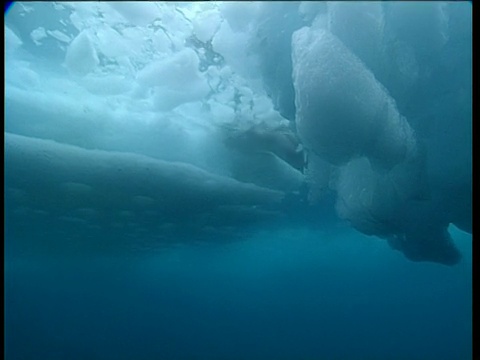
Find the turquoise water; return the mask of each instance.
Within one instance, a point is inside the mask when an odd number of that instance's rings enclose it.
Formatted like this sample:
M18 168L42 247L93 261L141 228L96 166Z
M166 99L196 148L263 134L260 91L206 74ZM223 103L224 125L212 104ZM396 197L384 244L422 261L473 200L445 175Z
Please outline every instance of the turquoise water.
M215 245L179 246L150 255L89 256L84 258L39 257L23 258L5 256L5 354L7 359L328 359L471 359L472 301L471 236L454 230L456 242L464 253L463 262L453 267L429 263L408 262L400 253L391 250L384 241L364 236L344 228L329 232L291 231L266 232L240 242Z

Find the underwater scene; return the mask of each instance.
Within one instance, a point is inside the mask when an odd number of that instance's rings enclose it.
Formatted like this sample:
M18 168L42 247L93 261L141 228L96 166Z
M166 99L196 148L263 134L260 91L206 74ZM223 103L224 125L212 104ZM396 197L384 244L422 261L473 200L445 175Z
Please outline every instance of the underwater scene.
M472 2L436 2L325 2L213 1L209 2L15 2L5 7L4 238L4 359L69 359L186 359L473 360L472 349Z

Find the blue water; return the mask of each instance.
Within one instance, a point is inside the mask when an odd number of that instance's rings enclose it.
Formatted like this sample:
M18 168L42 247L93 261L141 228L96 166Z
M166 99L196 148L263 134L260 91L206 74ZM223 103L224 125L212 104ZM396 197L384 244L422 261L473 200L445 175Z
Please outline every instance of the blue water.
M258 234L242 241L217 245L181 245L153 253L79 256L75 257L5 255L5 354L7 359L435 359L472 359L472 281L471 236L451 228L455 240L464 255L462 262L452 268L438 264L410 262L378 238L364 236L346 228L340 227L330 231L316 232L298 229Z

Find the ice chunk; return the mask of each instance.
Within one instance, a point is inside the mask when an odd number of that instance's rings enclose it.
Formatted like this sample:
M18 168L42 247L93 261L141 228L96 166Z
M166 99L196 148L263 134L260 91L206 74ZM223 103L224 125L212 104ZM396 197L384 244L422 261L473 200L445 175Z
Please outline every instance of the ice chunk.
M312 152L308 157L308 166L305 170L305 179L308 185L309 191L308 196L308 200L310 204L314 205L320 202L328 191L330 187L331 177L335 167L323 160Z
M96 51L90 38L86 31L83 31L78 34L76 38L72 41L67 49L65 60L67 68L73 73L77 75L85 75L94 70L99 62Z
M302 1L299 6L298 12L302 17L305 22L310 22L314 20L319 14L323 14L327 12L327 4L329 3L324 2Z
M62 42L67 43L71 42L71 38L62 32L58 30L52 30L54 31L48 30L47 29L47 34Z
M231 28L234 32L245 31L250 23L254 20L258 14L259 10L259 4L254 2L223 2L219 4L220 12L227 21Z
M273 128L263 123L244 130L233 126L224 126L223 131L224 143L232 152L231 167L234 178L246 182L251 182L261 186L286 191L299 191L304 181L303 171L304 167L304 156L298 138L286 128L279 127Z
M292 167L300 171L304 170L304 155L298 137L291 131L287 128L278 125L274 126L264 123L252 126L244 131L239 129L225 129L226 135L225 143L231 148L244 153L251 153L270 152L274 154Z
M153 105L156 110L165 111L171 110L182 104L203 99L208 94L209 90L208 85L204 79L197 79L197 82L192 82L190 86L185 86L185 88L180 88L156 87L153 96Z
M191 48L186 48L181 51L166 59L154 62L148 65L137 74L137 81L143 86L155 86L153 99L155 108L162 111L168 111L184 103L199 100L206 96L210 90L207 81L198 70L199 60L195 52Z
M272 100L275 109L286 119L293 121L295 118L294 90L292 80L292 60L290 56L284 56L284 54L292 54L292 49L291 45L293 32L305 24L304 23L299 12L299 2L262 2L260 6L260 16L263 20L258 22L255 32L255 36L251 36L249 49L253 49L257 58L257 67L260 72L265 90Z
M379 2L367 2L359 1L357 2L328 2L328 30L337 37L357 56L361 59L372 72L376 74L382 64L383 56L383 36L384 26L383 5Z
M205 42L210 41L216 32L219 28L222 20L219 13L215 8L211 10L203 11L194 18L193 23L193 28L194 34L201 42Z
M249 56L248 47L248 34L241 32L233 32L228 23L224 21L221 25L219 30L216 33L212 41L212 44L215 51L221 54L229 66L238 73L247 78L251 78L258 76L257 63L255 56Z
M103 95L116 95L124 93L128 91L132 88L132 81L127 80L124 76L111 74L111 75L102 76L98 76L88 75L82 79L82 83L91 93Z
M137 55L142 54L146 45L149 40L148 37L151 36L149 32L144 31L142 28L136 27L127 27L120 32L124 35L125 43L125 47L129 50L128 55L134 56Z
M340 167L335 185L338 196L336 208L341 217L349 220L355 228L365 233L385 236L397 233L400 229L405 228L406 224L402 214L410 204L428 204L431 200L431 195L424 174L422 161L402 163L387 173L377 173L366 158L361 158L350 161L347 165Z
M16 85L24 89L28 90L32 90L40 86L40 78L37 72L30 69L28 64L24 64L21 62L15 62L16 65L14 69L10 70L5 73L5 77L8 82Z
M336 210L340 217L349 220L353 227L360 231L370 235L388 236L392 234L393 230L388 226L394 221L396 216L399 212L400 200L394 188L390 182L386 181L385 177L375 172L366 158L360 158L351 161L346 165L340 168L338 178L335 184L338 196L336 206Z
M266 188L278 190L286 192L292 192L299 191L304 181L304 175L299 171L291 166L272 152L249 152L245 153L240 153L232 157L231 162L232 175L236 179L243 182L252 183Z
M235 117L235 110L233 107L223 104L223 103L212 100L211 99L208 103L210 108L210 111L211 115L215 121L216 122L220 124L225 123L230 123L234 121Z
M16 49L22 45L22 42L20 38L7 26L5 26L5 50L7 51L11 51Z
M198 80L200 76L198 69L199 65L199 60L195 51L189 48L186 48L181 51L166 59L153 62L148 65L140 71L137 76L137 81L144 86L165 86L174 89L183 89L186 85L190 85L192 81Z
M229 178L215 175L188 164L163 161L135 154L84 149L55 142L5 133L5 164L6 182L27 189L37 195L34 200L44 208L59 212L85 207L95 209L122 209L131 210L132 206L145 205L157 211L164 212L172 210L176 211L175 219L189 217L199 211L214 211L218 206L227 205L257 206L278 204L283 197L282 193L250 184L245 184ZM74 198L75 202L69 202Z
M111 2L108 4L124 17L128 21L135 25L142 26L148 25L161 15L156 4L152 2Z
M30 36L32 40L36 45L40 45L41 44L41 40L47 37L47 35L45 29L42 27L38 27L40 28L35 29L31 32Z
M433 227L428 222L425 224L420 223L420 226L413 231L408 231L404 234L396 235L388 239L389 245L393 248L400 251L409 259L413 261L430 261L447 265L454 265L458 263L462 257L459 251L453 241L446 225L438 227L436 223Z
M327 31L302 28L294 33L292 40L293 46L293 74L297 112L296 117L298 132L305 145L323 159L337 165L345 163L357 156L365 155L378 166L388 170L415 152L415 140L413 132L406 120L397 110L395 102L364 64L337 38Z
M172 45L172 41L162 28L161 30L156 31L153 37L153 42L155 47L157 51L164 53L168 52L171 49Z
M97 30L96 34L99 41L98 42L99 49L105 56L113 58L129 54L129 50L126 42L122 35L110 27L104 26Z
M31 230L49 234L60 231L67 235L72 232L71 221L79 225L73 233L79 238L75 240L79 247L88 247L88 238L95 239L94 247L111 245L110 250L138 244L138 232L142 231L150 246L157 246L173 240L190 242L194 239L205 238L218 241L244 234L248 228L260 223L266 224L279 219L282 214L277 210L284 196L282 192L240 182L230 178L216 175L187 164L163 161L131 153L91 150L44 140L5 133L5 156L6 186L10 189L14 185L28 190L28 208L8 192L8 203L12 211L8 211L8 223L13 227L24 227L25 215L32 216L32 210L48 214L48 218L31 224ZM56 242L52 247L41 243L47 249L60 249L63 243Z

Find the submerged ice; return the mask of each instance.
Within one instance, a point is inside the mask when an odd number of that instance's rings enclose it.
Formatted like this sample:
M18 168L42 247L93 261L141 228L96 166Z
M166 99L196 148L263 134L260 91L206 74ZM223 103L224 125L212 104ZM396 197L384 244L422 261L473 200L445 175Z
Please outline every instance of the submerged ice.
M5 18L5 180L7 224L14 231L29 219L47 231L77 226L84 238L112 232L132 243L142 238L159 245L181 239L208 238L218 242L259 227L278 226L300 221L301 226L328 226L323 219L330 210L359 231L382 238L411 260L455 264L461 257L447 229L450 224L470 233L472 224L471 97L471 4L467 2L395 3L366 2L164 3L16 3Z

